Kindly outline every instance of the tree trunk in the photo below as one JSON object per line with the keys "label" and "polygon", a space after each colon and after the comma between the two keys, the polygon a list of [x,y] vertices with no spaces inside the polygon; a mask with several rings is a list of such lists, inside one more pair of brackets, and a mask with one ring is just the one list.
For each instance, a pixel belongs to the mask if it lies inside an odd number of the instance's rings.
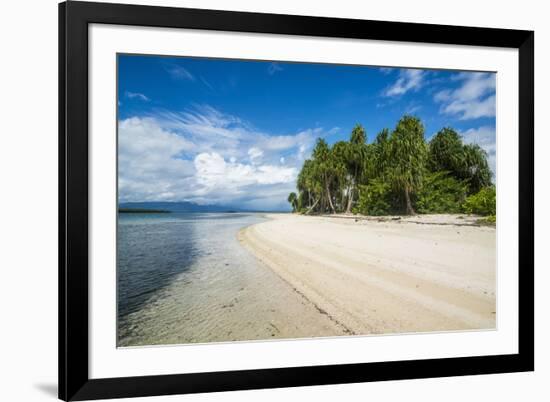
{"label": "tree trunk", "polygon": [[352,205],[353,199],[353,187],[351,187],[349,193],[348,197],[348,201],[346,211],[346,213],[350,214]]}
{"label": "tree trunk", "polygon": [[328,184],[327,182],[326,188],[327,196],[329,203],[331,209],[334,214],[336,212],[333,204],[332,201]]}
{"label": "tree trunk", "polygon": [[354,174],[352,178],[352,184],[349,193],[349,197],[347,206],[346,211],[346,213],[350,213],[353,201],[353,196],[354,190],[356,186],[357,181],[358,169],[356,164]]}
{"label": "tree trunk", "polygon": [[405,188],[406,207],[406,214],[409,215],[415,215],[415,212],[412,206],[411,200],[410,197],[410,192],[408,187]]}
{"label": "tree trunk", "polygon": [[309,214],[312,210],[317,204],[319,201],[319,199],[317,199],[313,205],[305,212],[305,214]]}

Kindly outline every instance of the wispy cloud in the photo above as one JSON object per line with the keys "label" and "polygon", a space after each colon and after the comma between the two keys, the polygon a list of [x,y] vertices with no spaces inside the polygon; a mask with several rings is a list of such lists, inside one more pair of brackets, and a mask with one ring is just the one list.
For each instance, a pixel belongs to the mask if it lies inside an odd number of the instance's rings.
{"label": "wispy cloud", "polygon": [[267,70],[269,75],[273,75],[276,73],[284,70],[282,66],[280,64],[276,63],[270,63]]}
{"label": "wispy cloud", "polygon": [[406,106],[405,110],[405,114],[412,115],[413,115],[422,109],[422,105],[415,103],[410,103]]}
{"label": "wispy cloud", "polygon": [[141,93],[126,91],[125,94],[126,97],[130,99],[136,99],[147,102],[150,101],[150,98],[149,98],[145,95]]}
{"label": "wispy cloud", "polygon": [[256,147],[253,147],[248,150],[248,154],[250,162],[253,164],[257,164],[261,162],[261,158],[263,157],[264,153],[260,148]]}
{"label": "wispy cloud", "polygon": [[201,203],[216,203],[228,205],[245,205],[250,208],[271,209],[287,208],[286,196],[294,189],[296,177],[304,158],[309,157],[316,138],[329,135],[339,129],[325,130],[319,127],[281,135],[275,135],[258,130],[250,123],[236,116],[225,113],[208,105],[196,105],[191,109],[180,112],[158,111],[153,115],[129,118],[119,122],[119,192],[121,201],[186,200]]}
{"label": "wispy cloud", "polygon": [[396,82],[389,86],[383,91],[383,95],[387,97],[401,96],[410,91],[417,91],[424,85],[425,71],[416,69],[401,69],[398,78]]}
{"label": "wispy cloud", "polygon": [[206,80],[203,76],[200,76],[200,78],[201,82],[211,90],[214,91],[214,87],[210,84],[210,82]]}
{"label": "wispy cloud", "polygon": [[179,65],[175,64],[165,64],[164,69],[170,74],[172,78],[179,80],[182,80],[195,81],[195,77],[190,71],[183,67]]}
{"label": "wispy cloud", "polygon": [[380,67],[379,70],[382,74],[387,75],[388,75],[395,70],[395,68],[385,67]]}
{"label": "wispy cloud", "polygon": [[496,110],[496,101],[495,97],[496,83],[495,74],[491,73],[459,73],[453,77],[453,81],[460,81],[461,83],[459,87],[455,89],[444,89],[434,94],[434,101],[441,103],[440,113],[455,116],[462,120],[474,119],[484,117],[494,117]]}

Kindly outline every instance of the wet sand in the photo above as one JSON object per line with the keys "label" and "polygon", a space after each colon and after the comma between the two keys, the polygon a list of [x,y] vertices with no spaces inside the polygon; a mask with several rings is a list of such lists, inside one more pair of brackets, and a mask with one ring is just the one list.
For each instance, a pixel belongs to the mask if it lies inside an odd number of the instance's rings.
{"label": "wet sand", "polygon": [[[285,302],[289,319],[293,319],[292,307],[297,300],[304,299],[317,311],[318,319],[333,324],[333,331],[322,333],[310,326],[312,319],[300,320],[300,332],[315,336],[345,334],[374,334],[483,329],[491,329],[496,327],[496,232],[494,227],[481,227],[474,224],[476,218],[447,215],[423,216],[383,220],[349,217],[317,217],[287,214],[271,214],[266,216],[269,220],[240,230],[238,237],[241,244],[289,286],[296,295]],[[292,330],[287,334],[293,338]]]}

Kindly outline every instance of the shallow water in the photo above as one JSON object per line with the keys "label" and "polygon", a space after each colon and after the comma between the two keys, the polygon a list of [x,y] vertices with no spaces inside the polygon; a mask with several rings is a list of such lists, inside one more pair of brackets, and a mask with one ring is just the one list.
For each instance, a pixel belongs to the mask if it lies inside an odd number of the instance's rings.
{"label": "shallow water", "polygon": [[118,346],[126,346],[262,339],[289,337],[336,335],[334,325],[327,317],[321,316],[310,303],[298,294],[284,281],[241,246],[237,239],[237,233],[242,228],[265,220],[261,214],[235,213],[172,213],[168,214],[121,214],[119,220],[117,281],[118,297]]}

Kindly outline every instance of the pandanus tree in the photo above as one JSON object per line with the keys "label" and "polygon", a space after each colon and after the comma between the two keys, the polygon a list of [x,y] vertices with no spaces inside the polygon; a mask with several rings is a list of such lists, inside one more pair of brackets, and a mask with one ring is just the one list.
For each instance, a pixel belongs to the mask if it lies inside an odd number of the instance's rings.
{"label": "pandanus tree", "polygon": [[364,168],[367,158],[367,146],[366,141],[367,139],[365,130],[361,125],[357,124],[352,131],[349,143],[346,149],[345,165],[350,179],[350,186],[347,200],[346,213],[350,213],[360,180],[364,176],[366,172]]}
{"label": "pandanus tree", "polygon": [[463,197],[491,186],[491,172],[487,160],[487,154],[479,145],[471,144],[464,145],[458,133],[450,128],[442,128],[427,145],[424,138],[424,127],[418,118],[406,115],[399,120],[393,132],[383,129],[371,144],[367,144],[365,130],[359,124],[353,128],[349,141],[338,141],[331,148],[324,139],[318,139],[310,158],[305,161],[297,177],[298,194],[290,193],[288,200],[294,210],[306,213],[347,212],[356,211],[369,214],[395,213],[404,210],[408,214],[415,214],[415,205],[421,211],[456,211]]}
{"label": "pandanus tree", "polygon": [[491,172],[487,162],[487,154],[478,144],[471,144],[463,145],[462,140],[456,131],[450,128],[444,128],[435,135],[430,142],[429,147],[429,167],[432,172],[446,171],[454,177],[468,184],[470,193],[478,192],[482,188],[491,185]]}
{"label": "pandanus tree", "polygon": [[291,204],[294,213],[295,212],[298,210],[298,197],[296,193],[295,192],[291,192],[288,197],[287,201]]}
{"label": "pandanus tree", "polygon": [[344,210],[347,203],[347,199],[350,193],[353,182],[352,176],[349,174],[348,163],[350,143],[346,141],[338,141],[332,146],[331,151],[332,157],[336,168],[334,172],[335,174],[335,183],[337,188],[335,196],[336,208],[341,211]]}
{"label": "pandanus tree", "polygon": [[312,201],[312,195],[309,188],[307,180],[307,173],[308,169],[307,168],[311,162],[308,158],[304,163],[298,175],[297,180],[296,186],[299,194],[299,197],[302,201],[301,205],[307,208],[311,207]]}
{"label": "pandanus tree", "polygon": [[364,128],[360,125],[356,125],[352,131],[351,136],[349,141],[340,141],[334,144],[331,150],[334,164],[335,180],[337,184],[337,190],[340,194],[338,210],[350,213],[355,198],[357,194],[357,189],[360,182],[366,175],[365,165],[368,152],[368,147],[366,143],[366,134]]}
{"label": "pandanus tree", "polygon": [[321,184],[317,179],[316,174],[315,161],[311,159],[307,159],[304,163],[297,179],[297,187],[300,193],[299,197],[306,201],[302,204],[306,206],[306,213],[309,213],[315,209],[319,202],[322,196],[322,188]]}
{"label": "pandanus tree", "polygon": [[333,213],[336,212],[334,206],[330,189],[334,176],[334,171],[331,151],[328,145],[324,139],[319,138],[313,151],[313,160],[312,169],[314,185],[318,188],[321,187],[322,191],[320,195],[321,207],[322,212],[325,211],[328,205]]}
{"label": "pandanus tree", "polygon": [[386,128],[378,133],[374,141],[369,148],[369,155],[366,161],[364,169],[366,170],[369,177],[374,178],[379,178],[383,179],[388,171],[390,164],[390,154],[391,150],[390,135],[390,131]]}
{"label": "pandanus tree", "polygon": [[391,181],[396,190],[403,193],[405,201],[405,210],[407,215],[415,214],[412,203],[411,196],[421,185],[427,159],[427,148],[424,137],[424,127],[418,118],[405,115],[398,123],[391,137],[391,149],[390,153],[391,173]]}
{"label": "pandanus tree", "polygon": [[457,132],[451,128],[444,128],[434,135],[429,144],[428,168],[433,172],[442,171],[446,171],[456,178],[461,178],[464,162],[464,149],[461,138]]}
{"label": "pandanus tree", "polygon": [[470,187],[470,193],[477,193],[481,188],[490,186],[492,185],[491,178],[491,172],[487,160],[487,154],[478,144],[468,144],[464,146],[463,175]]}

